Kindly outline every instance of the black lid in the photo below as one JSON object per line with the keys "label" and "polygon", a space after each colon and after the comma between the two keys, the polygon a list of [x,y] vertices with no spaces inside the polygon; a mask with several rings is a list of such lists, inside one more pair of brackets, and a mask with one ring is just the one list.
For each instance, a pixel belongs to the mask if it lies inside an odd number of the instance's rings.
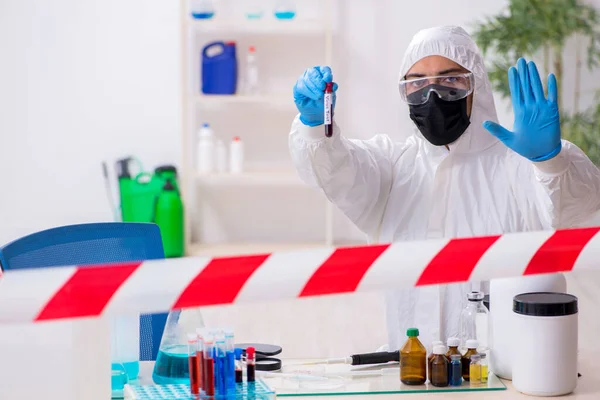
{"label": "black lid", "polygon": [[168,180],[167,180],[163,187],[163,190],[168,191],[172,191],[176,190],[175,186],[173,184],[170,179]]}
{"label": "black lid", "polygon": [[163,165],[165,166],[160,166],[155,169],[155,174],[157,174],[159,175],[165,172],[171,172],[175,174],[176,175],[177,174],[177,170],[175,166],[169,165]]}
{"label": "black lid", "polygon": [[280,359],[270,357],[266,357],[266,358],[257,359],[255,363],[256,369],[256,370],[261,371],[276,371],[281,369],[282,367],[282,363]]}
{"label": "black lid", "polygon": [[562,293],[540,292],[522,294],[515,296],[513,300],[513,312],[523,315],[545,317],[564,316],[578,313],[578,300],[576,296]]}

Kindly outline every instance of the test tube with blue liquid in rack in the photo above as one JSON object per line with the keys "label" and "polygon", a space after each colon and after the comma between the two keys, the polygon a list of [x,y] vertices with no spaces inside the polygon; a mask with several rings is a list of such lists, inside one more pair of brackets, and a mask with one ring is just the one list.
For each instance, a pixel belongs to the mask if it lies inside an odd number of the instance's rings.
{"label": "test tube with blue liquid in rack", "polygon": [[234,337],[234,333],[231,331],[226,331],[225,334],[226,356],[226,365],[225,369],[226,385],[227,389],[235,389],[235,358]]}

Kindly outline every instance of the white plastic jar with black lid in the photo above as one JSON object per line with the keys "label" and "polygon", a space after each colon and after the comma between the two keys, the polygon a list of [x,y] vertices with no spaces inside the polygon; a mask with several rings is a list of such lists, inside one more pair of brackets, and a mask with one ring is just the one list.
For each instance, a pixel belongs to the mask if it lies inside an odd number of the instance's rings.
{"label": "white plastic jar with black lid", "polygon": [[557,396],[571,393],[577,385],[578,319],[578,302],[576,297],[568,294],[541,292],[539,293],[526,293],[515,296],[513,301],[515,339],[513,358],[513,386],[519,391],[525,394],[537,396]]}

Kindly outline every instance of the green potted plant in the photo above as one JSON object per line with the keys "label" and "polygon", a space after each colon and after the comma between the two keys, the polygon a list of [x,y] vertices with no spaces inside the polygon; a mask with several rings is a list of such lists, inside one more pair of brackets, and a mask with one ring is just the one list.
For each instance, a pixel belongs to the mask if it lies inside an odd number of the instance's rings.
{"label": "green potted plant", "polygon": [[[592,71],[600,66],[600,14],[598,10],[580,0],[510,0],[508,10],[498,15],[487,17],[484,22],[477,24],[473,37],[486,57],[488,64],[489,77],[495,90],[504,97],[510,96],[507,74],[508,67],[515,65],[519,57],[542,58],[543,73],[553,72],[556,76],[558,84],[562,134],[564,138],[578,145],[596,164],[600,164],[600,102],[584,110],[580,110],[581,85],[581,71],[584,66]],[[562,81],[565,63],[573,64],[575,73],[574,96],[573,104],[568,107],[564,104]],[[566,42],[572,39],[575,43],[575,59],[564,57]]]}

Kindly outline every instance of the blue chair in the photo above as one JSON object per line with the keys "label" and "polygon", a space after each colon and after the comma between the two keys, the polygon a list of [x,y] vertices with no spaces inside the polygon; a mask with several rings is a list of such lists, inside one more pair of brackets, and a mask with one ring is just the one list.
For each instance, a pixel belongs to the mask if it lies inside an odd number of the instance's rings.
{"label": "blue chair", "polygon": [[[159,228],[156,224],[142,223],[91,223],[54,228],[29,235],[12,242],[0,248],[0,267],[4,270],[11,270],[27,268],[38,268],[75,265],[164,259],[164,252]],[[145,361],[155,361],[158,352],[168,313],[160,314],[145,314],[140,316],[140,360]]]}

